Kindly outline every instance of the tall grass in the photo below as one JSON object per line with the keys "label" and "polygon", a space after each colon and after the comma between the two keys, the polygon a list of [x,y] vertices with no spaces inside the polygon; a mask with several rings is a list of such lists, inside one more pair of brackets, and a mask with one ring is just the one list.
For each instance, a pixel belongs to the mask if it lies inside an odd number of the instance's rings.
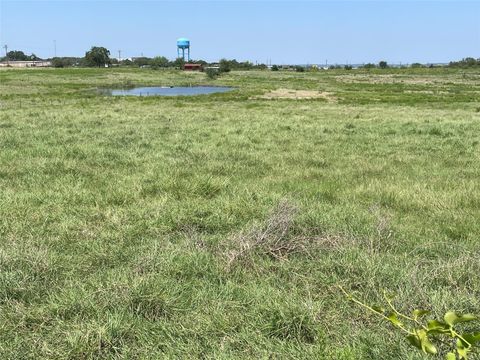
{"label": "tall grass", "polygon": [[[437,316],[449,309],[478,314],[480,307],[480,247],[478,243],[480,232],[480,153],[479,72],[435,69],[301,73],[275,72],[232,72],[212,81],[201,74],[166,71],[107,69],[61,69],[57,70],[0,70],[0,354],[3,359],[184,358],[231,358],[420,359],[394,330],[383,327],[374,316],[350,305],[336,289],[337,283],[371,303],[380,300],[383,288],[397,293],[396,302],[400,309],[431,308]],[[139,85],[223,84],[238,88],[230,93],[184,98],[116,98],[97,95],[98,87],[119,86],[127,82]],[[279,88],[314,90],[331,93],[338,101],[278,99],[261,99],[257,96]]]}

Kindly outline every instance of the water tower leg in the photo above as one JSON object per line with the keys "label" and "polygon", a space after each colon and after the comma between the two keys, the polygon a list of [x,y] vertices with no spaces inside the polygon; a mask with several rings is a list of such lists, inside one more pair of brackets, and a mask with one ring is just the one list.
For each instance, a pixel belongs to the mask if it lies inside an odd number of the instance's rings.
{"label": "water tower leg", "polygon": [[187,48],[188,56],[188,61],[190,61],[190,47]]}

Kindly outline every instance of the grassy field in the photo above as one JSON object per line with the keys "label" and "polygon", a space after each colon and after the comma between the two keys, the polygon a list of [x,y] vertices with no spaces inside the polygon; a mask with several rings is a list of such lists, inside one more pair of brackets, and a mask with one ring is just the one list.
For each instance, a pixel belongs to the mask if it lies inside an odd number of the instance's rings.
{"label": "grassy field", "polygon": [[[205,74],[139,69],[0,70],[0,359],[158,359],[162,358],[379,359],[423,359],[398,332],[344,298],[335,285],[341,285],[371,305],[382,301],[383,289],[395,293],[399,309],[430,308],[437,317],[447,310],[480,313],[480,71],[443,69],[344,71],[309,73],[255,71],[232,72],[216,80],[207,80]],[[237,89],[230,93],[180,98],[99,96],[96,88],[131,85],[193,85],[198,84],[231,85]],[[316,91],[323,95],[315,99],[293,99],[277,95],[265,100],[262,95],[280,89]]]}

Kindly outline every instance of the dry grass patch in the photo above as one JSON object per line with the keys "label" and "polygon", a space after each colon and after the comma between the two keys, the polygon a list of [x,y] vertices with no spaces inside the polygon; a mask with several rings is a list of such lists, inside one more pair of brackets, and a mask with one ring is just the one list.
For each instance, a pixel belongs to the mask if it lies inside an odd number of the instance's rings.
{"label": "dry grass patch", "polygon": [[287,89],[281,88],[269,92],[264,94],[260,96],[255,97],[255,99],[270,99],[268,100],[277,99],[324,99],[330,102],[336,102],[336,98],[334,97],[332,93],[328,92],[312,90],[301,90]]}
{"label": "dry grass patch", "polygon": [[245,266],[251,265],[255,256],[266,256],[278,260],[285,260],[291,255],[301,253],[305,255],[311,255],[312,251],[323,249],[340,249],[347,243],[351,245],[353,241],[341,236],[329,235],[307,235],[305,229],[294,229],[294,225],[295,219],[298,213],[298,208],[293,204],[286,200],[282,200],[270,213],[266,220],[262,223],[253,226],[247,230],[234,235],[228,239],[223,249],[223,254],[226,259],[227,265],[227,270],[239,265]]}

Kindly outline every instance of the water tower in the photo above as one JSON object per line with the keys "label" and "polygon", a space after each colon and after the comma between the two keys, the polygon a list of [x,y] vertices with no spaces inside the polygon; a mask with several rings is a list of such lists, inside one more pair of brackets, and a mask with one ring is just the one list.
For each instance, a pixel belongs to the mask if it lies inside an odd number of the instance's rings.
{"label": "water tower", "polygon": [[[183,58],[184,61],[190,61],[190,40],[186,38],[179,38],[177,41],[177,57],[180,58],[180,57]],[[185,57],[185,53],[187,53],[187,60]],[[179,54],[181,53],[182,55]]]}

